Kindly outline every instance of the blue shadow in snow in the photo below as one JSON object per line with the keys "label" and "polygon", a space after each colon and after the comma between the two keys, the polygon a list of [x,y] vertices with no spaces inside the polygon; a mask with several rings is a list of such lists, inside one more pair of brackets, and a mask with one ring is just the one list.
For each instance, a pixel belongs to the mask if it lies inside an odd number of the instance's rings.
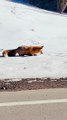
{"label": "blue shadow in snow", "polygon": [[30,3],[26,0],[10,0],[10,1],[18,3],[27,4],[28,4]]}

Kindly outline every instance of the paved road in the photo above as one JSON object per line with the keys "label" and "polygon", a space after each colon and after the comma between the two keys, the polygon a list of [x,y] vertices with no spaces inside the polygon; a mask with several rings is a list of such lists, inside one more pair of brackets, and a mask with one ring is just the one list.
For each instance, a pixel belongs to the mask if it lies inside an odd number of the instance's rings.
{"label": "paved road", "polygon": [[44,89],[40,90],[31,90],[27,91],[11,92],[0,92],[0,120],[67,120],[67,89],[47,89],[43,90]]}

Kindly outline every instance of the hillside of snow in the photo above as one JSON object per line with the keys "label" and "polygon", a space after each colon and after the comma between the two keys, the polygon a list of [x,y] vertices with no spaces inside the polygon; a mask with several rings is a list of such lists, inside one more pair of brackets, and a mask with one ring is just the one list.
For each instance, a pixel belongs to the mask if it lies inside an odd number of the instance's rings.
{"label": "hillside of snow", "polygon": [[[40,77],[49,78],[47,77],[54,78],[59,78],[63,77],[63,78],[67,77],[67,17],[66,15],[62,15],[55,13],[50,12],[36,8],[28,6],[22,5],[24,4],[19,4],[11,2],[4,0],[0,0],[0,79],[11,79],[17,78],[15,79],[24,78],[35,78],[37,77],[42,78]],[[7,57],[2,57],[2,51],[6,49],[12,49],[16,48],[22,45],[44,45],[44,54],[42,55],[27,57],[11,57],[5,58]]]}

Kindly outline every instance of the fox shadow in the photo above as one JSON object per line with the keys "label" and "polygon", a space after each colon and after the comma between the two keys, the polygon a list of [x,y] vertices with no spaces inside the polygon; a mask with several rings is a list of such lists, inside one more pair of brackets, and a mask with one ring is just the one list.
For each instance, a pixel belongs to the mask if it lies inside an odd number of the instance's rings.
{"label": "fox shadow", "polygon": [[2,55],[0,55],[0,58],[5,57]]}
{"label": "fox shadow", "polygon": [[[23,56],[7,56],[10,58],[15,58],[24,57],[22,58],[29,57],[34,57],[29,55],[25,55]],[[5,56],[1,55],[0,54],[0,58],[7,58]]]}

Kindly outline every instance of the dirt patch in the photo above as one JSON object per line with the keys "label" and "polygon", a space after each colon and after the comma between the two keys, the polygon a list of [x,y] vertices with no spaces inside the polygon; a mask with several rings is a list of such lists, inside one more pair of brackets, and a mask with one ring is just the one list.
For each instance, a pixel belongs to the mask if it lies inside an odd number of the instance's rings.
{"label": "dirt patch", "polygon": [[12,81],[9,79],[5,80],[7,79],[3,80],[0,80],[0,91],[14,91],[23,90],[27,90],[42,89],[57,88],[67,88],[67,78],[54,79],[46,78],[48,79],[42,78],[32,78],[34,79],[30,78],[26,78],[28,79],[22,79],[19,81]]}

